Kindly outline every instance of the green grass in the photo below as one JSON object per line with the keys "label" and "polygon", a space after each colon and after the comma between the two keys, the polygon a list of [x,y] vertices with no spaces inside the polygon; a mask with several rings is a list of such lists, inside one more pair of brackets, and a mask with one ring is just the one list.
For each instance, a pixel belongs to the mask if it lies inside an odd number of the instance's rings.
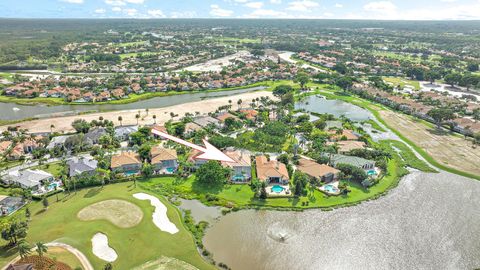
{"label": "green grass", "polygon": [[13,75],[12,73],[8,73],[0,72],[0,78],[5,79],[9,81],[13,81]]}
{"label": "green grass", "polygon": [[365,122],[370,124],[372,127],[374,129],[381,132],[386,132],[386,130],[382,127],[375,121],[371,119],[367,120],[369,121],[365,121]]}
{"label": "green grass", "polygon": [[414,153],[407,145],[402,142],[393,140],[385,140],[380,142],[382,145],[392,149],[394,148],[398,150],[398,154],[402,159],[406,166],[425,172],[439,172],[434,169],[430,167],[427,163],[417,157]]}
{"label": "green grass", "polygon": [[411,80],[399,77],[383,77],[383,79],[385,82],[389,82],[393,84],[393,86],[398,86],[399,84],[402,89],[406,86],[408,86],[413,87],[416,91],[420,90],[420,85],[419,81]]}
{"label": "green grass", "polygon": [[[166,206],[168,210],[167,214],[170,220],[181,230],[173,235],[161,231],[153,224],[152,219],[153,208],[149,201],[134,199],[132,194],[145,191],[129,182],[110,185],[103,188],[99,187],[82,190],[64,198],[62,193],[60,202],[55,202],[55,196],[49,197],[50,205],[48,210],[44,211],[41,202],[34,202],[29,205],[32,215],[27,241],[33,243],[39,241],[48,242],[56,240],[74,246],[84,253],[96,269],[102,269],[105,262],[93,255],[91,248],[91,237],[98,232],[102,232],[108,236],[110,246],[115,249],[119,257],[113,264],[115,269],[131,269],[148,261],[157,259],[161,256],[173,257],[191,264],[200,269],[215,269],[211,265],[204,261],[197,252],[192,236],[183,225],[180,212],[162,197],[159,198]],[[144,216],[140,224],[132,228],[122,229],[105,220],[89,221],[80,221],[77,217],[77,213],[87,205],[109,199],[120,199],[128,201],[137,205],[142,209]],[[0,255],[0,266],[4,264],[16,255],[15,251],[10,251],[1,250]],[[13,215],[19,217],[24,217],[24,209]]]}
{"label": "green grass", "polygon": [[59,162],[55,162],[53,163],[49,163],[33,167],[32,169],[37,169],[45,171],[52,174],[53,176],[58,177],[61,175],[61,168],[62,170],[61,163]]}
{"label": "green grass", "polygon": [[56,247],[49,247],[46,256],[51,258],[59,262],[62,262],[68,265],[73,269],[78,268],[76,267],[81,267],[81,263],[77,258],[77,257],[68,251],[62,248]]}

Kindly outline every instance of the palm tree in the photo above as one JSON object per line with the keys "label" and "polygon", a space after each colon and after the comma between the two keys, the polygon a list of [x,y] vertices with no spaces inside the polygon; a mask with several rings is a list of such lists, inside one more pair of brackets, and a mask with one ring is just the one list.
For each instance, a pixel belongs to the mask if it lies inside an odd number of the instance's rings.
{"label": "palm tree", "polygon": [[119,121],[121,126],[122,126],[122,122],[123,118],[122,116],[118,116],[118,121]]}
{"label": "palm tree", "polygon": [[113,270],[113,267],[111,263],[107,263],[103,268],[103,270]]}
{"label": "palm tree", "polygon": [[152,117],[154,120],[154,124],[156,124],[156,115],[153,115]]}
{"label": "palm tree", "polygon": [[147,117],[149,113],[149,109],[147,107],[145,110],[146,112]]}
{"label": "palm tree", "polygon": [[31,255],[31,249],[29,244],[25,239],[21,239],[23,240],[20,240],[17,246],[17,250],[19,254],[22,259],[26,258],[30,253]]}
{"label": "palm tree", "polygon": [[135,117],[137,121],[137,126],[139,123],[140,114],[136,114]]}
{"label": "palm tree", "polygon": [[53,133],[53,130],[55,127],[56,126],[52,124],[50,125],[51,133]]}
{"label": "palm tree", "polygon": [[240,99],[237,101],[238,109],[240,109],[242,102],[242,100]]}
{"label": "palm tree", "polygon": [[102,117],[101,115],[99,118],[99,121],[103,121],[104,119],[103,115]]}
{"label": "palm tree", "polygon": [[44,253],[47,253],[48,249],[48,248],[45,244],[41,242],[37,242],[36,245],[36,250],[40,258],[40,263],[43,269],[43,257]]}

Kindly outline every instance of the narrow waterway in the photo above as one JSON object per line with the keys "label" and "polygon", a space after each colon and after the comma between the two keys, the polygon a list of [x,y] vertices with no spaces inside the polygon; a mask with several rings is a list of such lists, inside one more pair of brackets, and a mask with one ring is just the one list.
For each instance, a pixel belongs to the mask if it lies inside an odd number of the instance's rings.
{"label": "narrow waterway", "polygon": [[158,108],[197,101],[204,99],[229,95],[233,95],[262,90],[267,87],[262,86],[248,88],[235,90],[214,92],[197,93],[158,97],[126,104],[111,104],[89,105],[60,105],[56,106],[38,105],[32,106],[24,105],[20,105],[13,103],[0,103],[0,120],[17,120],[34,117],[39,118],[44,118],[53,116],[57,116],[75,114],[88,111],[103,111],[124,110],[145,109]]}
{"label": "narrow waterway", "polygon": [[204,239],[204,243],[207,249],[212,252],[216,261],[225,263],[235,270],[331,269],[472,269],[480,267],[480,200],[480,182],[448,173],[432,174],[415,172],[403,178],[398,187],[382,198],[355,206],[327,212],[319,210],[311,210],[303,212],[286,212],[249,210],[236,212],[223,217],[208,230]]}

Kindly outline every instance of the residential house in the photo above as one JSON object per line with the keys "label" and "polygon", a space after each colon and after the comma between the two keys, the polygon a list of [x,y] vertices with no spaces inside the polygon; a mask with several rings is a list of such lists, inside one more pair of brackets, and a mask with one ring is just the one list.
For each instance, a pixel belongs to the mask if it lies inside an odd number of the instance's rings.
{"label": "residential house", "polygon": [[50,142],[47,146],[46,149],[50,150],[55,148],[56,147],[63,147],[66,141],[71,135],[63,135],[65,136],[61,136],[53,137]]}
{"label": "residential house", "polygon": [[330,160],[330,164],[335,167],[337,167],[339,163],[340,164],[347,164],[363,169],[367,171],[374,170],[375,168],[375,161],[373,161],[358,157],[354,156],[348,156],[340,154],[333,154]]}
{"label": "residential house", "polygon": [[234,120],[238,120],[240,119],[236,116],[230,113],[226,112],[218,114],[215,118],[221,122],[219,123],[224,123],[227,118],[233,118]]}
{"label": "residential house", "polygon": [[102,136],[107,134],[107,132],[105,128],[103,127],[98,127],[93,129],[92,129],[87,133],[85,134],[84,139],[86,143],[93,145],[98,144]]}
{"label": "residential house", "polygon": [[323,164],[319,164],[314,161],[306,159],[300,159],[296,169],[306,174],[310,177],[318,180],[324,182],[331,182],[337,180],[339,175],[340,171],[330,166]]}
{"label": "residential house", "polygon": [[266,156],[262,155],[255,157],[257,178],[261,181],[267,184],[277,184],[288,185],[289,181],[289,177],[287,169],[284,163],[274,160],[267,160]]}
{"label": "residential house", "polygon": [[194,166],[194,168],[199,168],[199,167],[209,161],[198,157],[203,153],[195,149],[193,149],[190,153],[187,159],[188,162],[193,164]]}
{"label": "residential house", "polygon": [[349,130],[343,129],[345,130],[341,130],[341,132],[338,130],[331,130],[328,132],[331,136],[330,137],[331,139],[336,141],[347,140],[358,140],[359,138],[360,137],[351,130]]}
{"label": "residential house", "polygon": [[82,157],[73,157],[67,161],[67,164],[69,168],[69,176],[72,177],[84,174],[93,175],[96,171],[98,163],[98,161],[92,158]]}
{"label": "residential house", "polygon": [[131,126],[119,126],[115,127],[115,131],[114,129],[115,134],[114,136],[121,141],[128,141],[129,139],[130,134],[131,134],[138,131],[138,126],[134,125],[129,125]]}
{"label": "residential house", "polygon": [[10,150],[13,144],[13,142],[9,141],[3,141],[1,142],[0,143],[0,156],[2,156],[9,150]]}
{"label": "residential house", "polygon": [[210,116],[198,116],[200,117],[195,117],[193,120],[194,123],[204,128],[208,126],[212,125],[217,128],[221,126],[220,121]]}
{"label": "residential house", "polygon": [[356,149],[361,149],[365,148],[366,144],[364,142],[360,141],[338,141],[336,142],[328,142],[325,144],[330,145],[337,145],[339,154],[344,154]]}
{"label": "residential house", "polygon": [[223,152],[235,162],[227,162],[223,161],[221,162],[222,166],[230,169],[232,173],[231,174],[231,178],[230,180],[234,183],[248,183],[251,179],[251,153],[247,151],[243,150],[227,150]]}
{"label": "residential house", "polygon": [[111,168],[112,172],[124,174],[126,176],[137,175],[141,173],[142,163],[138,154],[134,152],[128,151],[126,152],[122,152],[118,154],[113,155],[111,159]]}
{"label": "residential house", "polygon": [[164,148],[161,146],[152,147],[150,152],[151,162],[154,172],[160,174],[172,174],[177,170],[178,166],[178,160],[177,153],[175,149]]}
{"label": "residential house", "polygon": [[193,135],[196,132],[202,129],[202,127],[197,124],[193,123],[194,122],[190,122],[186,124],[185,127],[184,135],[188,137]]}
{"label": "residential house", "polygon": [[27,170],[9,172],[7,175],[3,176],[3,181],[7,184],[16,185],[24,189],[31,189],[33,194],[38,193],[40,194],[49,191],[43,187],[54,181],[53,175],[45,171],[39,170],[25,169]]}
{"label": "residential house", "polygon": [[244,114],[246,119],[251,120],[255,120],[258,114],[258,111],[257,111],[253,109],[242,109],[241,108],[240,113]]}

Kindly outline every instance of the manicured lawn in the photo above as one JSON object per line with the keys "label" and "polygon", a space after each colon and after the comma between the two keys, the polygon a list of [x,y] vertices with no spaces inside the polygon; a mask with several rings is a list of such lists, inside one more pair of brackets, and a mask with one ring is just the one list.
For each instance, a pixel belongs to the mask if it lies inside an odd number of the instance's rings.
{"label": "manicured lawn", "polygon": [[[93,255],[92,251],[91,238],[96,232],[102,232],[108,236],[110,246],[115,249],[119,257],[114,263],[114,269],[131,269],[148,261],[157,259],[161,256],[173,257],[191,264],[200,269],[214,269],[214,267],[205,262],[198,253],[190,233],[184,228],[179,211],[175,208],[162,197],[159,199],[167,206],[169,219],[176,224],[180,231],[173,235],[159,230],[152,222],[152,216],[153,208],[148,201],[144,201],[133,198],[133,193],[146,192],[138,187],[133,187],[133,183],[129,182],[100,187],[85,189],[69,196],[62,197],[60,202],[55,202],[55,196],[49,197],[50,205],[47,211],[43,211],[41,202],[34,202],[29,205],[32,215],[27,239],[31,244],[39,241],[48,242],[56,240],[76,247],[86,255],[96,269],[102,269],[105,262]],[[80,221],[77,217],[78,211],[91,204],[108,199],[122,199],[138,205],[142,209],[144,216],[140,224],[132,228],[122,229],[105,220],[89,221]],[[12,251],[1,251],[0,256],[0,265],[4,264],[17,255]],[[24,209],[15,214],[20,217],[24,217]]]}
{"label": "manicured lawn", "polygon": [[389,82],[393,84],[393,86],[398,86],[399,84],[401,88],[404,88],[405,86],[409,86],[414,88],[416,90],[420,90],[420,85],[419,81],[411,80],[405,78],[397,77],[383,77],[384,81]]}
{"label": "manicured lawn", "polygon": [[59,162],[55,162],[53,163],[49,163],[33,167],[32,169],[37,169],[45,171],[52,174],[53,176],[58,177],[61,175],[61,163]]}

